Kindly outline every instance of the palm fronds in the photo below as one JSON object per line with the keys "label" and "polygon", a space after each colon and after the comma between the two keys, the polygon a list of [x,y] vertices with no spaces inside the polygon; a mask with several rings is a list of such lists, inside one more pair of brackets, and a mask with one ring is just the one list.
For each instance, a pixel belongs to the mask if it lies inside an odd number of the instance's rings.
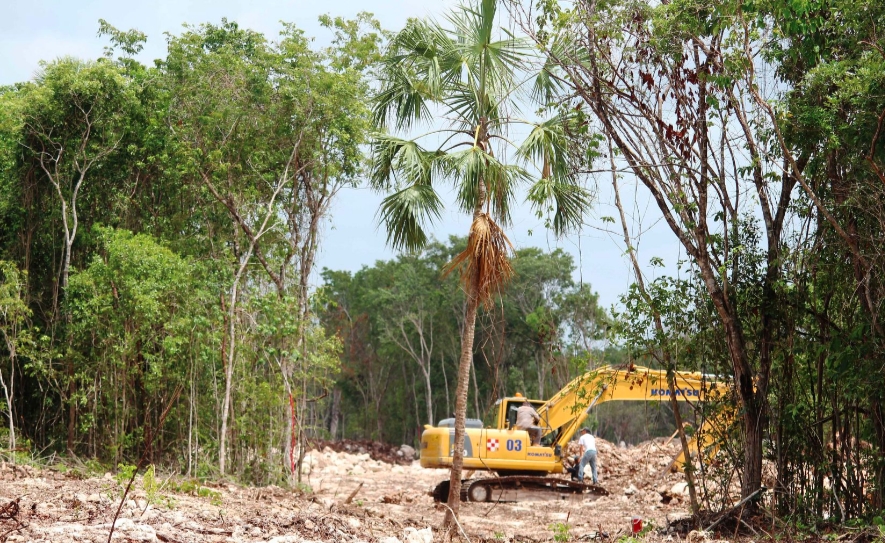
{"label": "palm fronds", "polygon": [[430,185],[415,184],[394,193],[384,199],[379,210],[380,220],[384,223],[387,234],[387,243],[397,250],[405,249],[412,252],[417,251],[426,246],[428,237],[425,231],[425,225],[434,219],[438,219],[443,206],[439,197]]}

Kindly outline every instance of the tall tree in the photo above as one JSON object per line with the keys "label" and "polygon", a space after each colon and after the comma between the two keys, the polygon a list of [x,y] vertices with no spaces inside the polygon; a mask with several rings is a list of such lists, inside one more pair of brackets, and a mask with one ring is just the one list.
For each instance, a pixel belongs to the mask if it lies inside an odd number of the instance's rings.
{"label": "tall tree", "polygon": [[[170,115],[181,145],[182,156],[195,176],[229,218],[231,249],[236,261],[228,301],[225,402],[222,407],[219,464],[224,472],[231,376],[236,358],[236,318],[239,290],[251,261],[256,259],[272,283],[280,300],[293,294],[300,323],[308,322],[309,297],[308,286],[319,244],[322,221],[339,189],[353,181],[363,165],[362,143],[370,126],[366,97],[369,89],[363,71],[377,49],[378,34],[363,31],[364,22],[370,29],[378,25],[365,14],[355,21],[324,20],[324,24],[336,28],[335,46],[319,53],[310,49],[308,40],[294,25],[285,25],[280,42],[267,43],[262,35],[226,21],[219,26],[207,25],[196,27],[170,41],[170,53],[164,66],[173,98]],[[308,363],[305,328],[299,327],[294,339],[299,349],[278,348],[291,355],[280,361],[287,392],[303,411],[307,395],[303,385],[292,382],[295,363]],[[293,437],[295,413],[286,417]],[[284,443],[287,459],[292,449],[292,438]],[[307,368],[297,368],[302,376]]]}
{"label": "tall tree", "polygon": [[[576,97],[575,107],[586,104],[618,155],[618,159],[650,194],[656,209],[698,269],[724,329],[731,369],[741,402],[744,437],[742,492],[746,497],[758,490],[762,482],[762,448],[768,413],[768,386],[782,331],[780,319],[785,228],[796,179],[768,154],[768,131],[760,105],[744,99],[755,85],[765,85],[767,93],[778,91],[774,80],[749,82],[745,76],[745,43],[727,26],[739,17],[742,5],[724,1],[712,5],[691,0],[652,6],[628,0],[612,4],[582,3],[568,12],[555,3],[545,4],[544,15],[537,19],[520,11],[521,24],[548,53],[551,77],[564,84],[563,98]],[[755,216],[759,216],[765,247],[764,274],[749,282],[742,263],[756,257],[741,244],[740,231],[747,222],[755,233]],[[755,198],[741,198],[749,189]]]}
{"label": "tall tree", "polygon": [[[119,66],[105,61],[85,62],[71,58],[63,58],[46,65],[33,83],[28,83],[20,94],[21,144],[27,149],[28,159],[39,172],[38,177],[50,185],[57,199],[63,234],[62,256],[57,273],[58,280],[53,291],[53,323],[58,321],[61,301],[68,286],[74,247],[81,221],[78,206],[91,178],[101,176],[101,169],[120,148],[129,128],[128,118],[137,103],[135,92]],[[67,447],[73,451],[76,429],[75,370],[71,352],[66,357],[68,417]],[[70,325],[70,314],[65,314],[63,321]]]}
{"label": "tall tree", "polygon": [[[550,119],[531,123],[517,117],[522,100],[545,106],[544,92],[522,92],[535,74],[531,71],[532,50],[529,43],[498,27],[496,0],[482,0],[461,6],[446,17],[446,26],[432,21],[414,20],[392,38],[380,64],[380,87],[374,109],[377,128],[408,133],[422,124],[437,123],[437,129],[410,140],[381,132],[374,137],[372,185],[390,194],[382,201],[380,215],[392,247],[413,251],[427,244],[426,226],[439,217],[443,205],[436,188],[447,179],[455,184],[459,209],[472,215],[467,249],[452,261],[451,267],[459,267],[467,297],[455,399],[455,431],[446,528],[453,529],[459,508],[465,419],[477,311],[512,274],[508,256],[511,246],[503,231],[510,221],[510,210],[521,186],[528,185],[528,198],[540,214],[549,213],[549,223],[557,234],[579,225],[591,197],[579,183],[572,159],[584,159],[584,153],[574,153],[569,140],[579,126],[568,111],[554,108]],[[516,124],[528,124],[529,135],[517,146],[511,142],[509,128]],[[537,167],[537,179],[524,167],[527,163]],[[547,79],[540,78],[538,88],[542,91]]]}

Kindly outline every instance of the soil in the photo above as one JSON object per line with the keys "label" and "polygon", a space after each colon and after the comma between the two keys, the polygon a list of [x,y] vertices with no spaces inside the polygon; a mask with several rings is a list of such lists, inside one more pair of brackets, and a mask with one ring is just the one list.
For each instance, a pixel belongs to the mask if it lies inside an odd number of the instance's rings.
{"label": "soil", "polygon": [[[177,478],[156,477],[157,489],[139,475],[122,506],[113,535],[113,541],[212,542],[257,542],[290,543],[343,541],[377,543],[426,543],[443,540],[438,530],[446,510],[428,495],[435,485],[449,476],[446,470],[423,469],[398,448],[364,442],[322,443],[308,455],[303,481],[311,489],[300,492],[274,487],[243,487],[231,484],[198,484]],[[613,539],[630,532],[633,517],[660,529],[649,533],[650,540],[677,540],[682,538],[661,529],[688,514],[682,473],[671,473],[668,467],[677,450],[677,444],[659,439],[624,449],[597,438],[600,483],[611,494],[591,501],[540,501],[516,503],[462,503],[460,518],[464,533],[470,542],[531,542],[600,539]],[[75,478],[69,472],[0,463],[0,541],[56,542],[106,541],[124,488],[111,473],[96,478]],[[711,535],[696,532],[694,541],[710,540]]]}

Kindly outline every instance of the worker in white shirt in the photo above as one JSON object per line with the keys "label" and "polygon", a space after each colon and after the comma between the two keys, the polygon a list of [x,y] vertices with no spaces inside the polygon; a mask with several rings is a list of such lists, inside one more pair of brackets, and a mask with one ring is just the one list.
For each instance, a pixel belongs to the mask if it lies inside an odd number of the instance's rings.
{"label": "worker in white shirt", "polygon": [[579,481],[583,481],[585,465],[590,464],[591,468],[592,480],[594,484],[598,484],[597,469],[597,453],[595,439],[588,428],[582,428],[579,440],[579,444],[581,448],[581,458],[579,466],[578,475]]}

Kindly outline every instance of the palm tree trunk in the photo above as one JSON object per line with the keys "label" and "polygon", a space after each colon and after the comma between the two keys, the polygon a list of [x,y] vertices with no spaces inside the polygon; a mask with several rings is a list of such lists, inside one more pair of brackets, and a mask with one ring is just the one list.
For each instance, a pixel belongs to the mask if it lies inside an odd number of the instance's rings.
{"label": "palm tree trunk", "polygon": [[449,532],[454,528],[460,504],[461,475],[463,467],[466,413],[470,375],[470,370],[472,363],[476,316],[480,300],[477,295],[479,277],[475,273],[470,278],[463,332],[457,384],[455,398],[455,429],[453,451],[453,463],[450,475],[450,487],[447,501],[448,507],[444,522],[444,529]]}

